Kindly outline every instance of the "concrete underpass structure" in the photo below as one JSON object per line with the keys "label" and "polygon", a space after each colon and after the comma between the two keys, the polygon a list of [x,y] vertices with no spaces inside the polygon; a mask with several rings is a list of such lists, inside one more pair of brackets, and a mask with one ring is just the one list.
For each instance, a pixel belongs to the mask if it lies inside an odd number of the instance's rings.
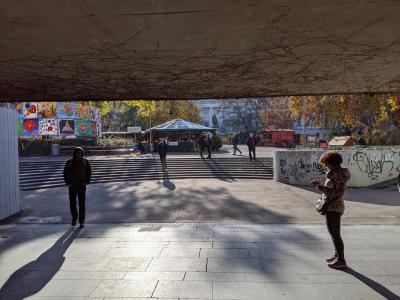
{"label": "concrete underpass structure", "polygon": [[[55,100],[190,99],[226,98],[342,93],[396,92],[400,90],[400,17],[400,2],[389,0],[281,0],[275,1],[233,0],[154,0],[136,1],[114,0],[41,0],[3,0],[0,4],[0,102],[36,100]],[[6,182],[19,183],[13,167],[1,168],[1,205],[14,200],[18,209],[17,193],[4,194]],[[5,127],[0,128],[2,147],[12,140],[15,123],[10,117],[6,122],[3,112],[0,120]],[[0,162],[18,166],[17,147],[10,145],[15,150],[14,157],[7,151],[0,151]],[[13,131],[5,132],[9,126]]]}
{"label": "concrete underpass structure", "polygon": [[400,2],[389,0],[281,0],[275,1],[233,0],[149,0],[141,1],[109,0],[84,1],[44,0],[3,0],[0,4],[0,69],[0,101],[8,100],[135,99],[184,99],[233,98],[261,96],[398,91],[400,87],[400,43],[399,39],[400,23]]}

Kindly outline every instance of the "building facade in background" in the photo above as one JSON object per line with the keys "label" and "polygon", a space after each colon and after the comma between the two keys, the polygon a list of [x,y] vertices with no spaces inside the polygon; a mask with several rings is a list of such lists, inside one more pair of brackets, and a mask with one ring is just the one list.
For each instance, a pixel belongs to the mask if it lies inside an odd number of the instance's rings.
{"label": "building facade in background", "polygon": [[[259,116],[258,110],[260,107],[251,102],[254,99],[244,99],[240,101],[236,100],[232,101],[228,100],[208,99],[206,100],[200,100],[196,101],[202,121],[202,125],[213,128],[217,128],[218,132],[222,134],[232,134],[240,132],[257,131],[262,130],[267,128],[262,123]],[[304,119],[299,119],[293,123],[292,128],[281,128],[284,129],[291,129],[295,131],[295,133],[300,135],[304,134],[308,136],[315,136],[317,135],[321,137],[325,136],[327,129],[314,127],[313,122],[304,128]]]}
{"label": "building facade in background", "polygon": [[257,111],[257,106],[254,101],[254,99],[232,100],[206,99],[208,100],[200,100],[196,101],[199,111],[200,116],[202,120],[202,124],[209,127],[216,128],[220,134],[233,134],[241,132],[257,131],[262,129],[263,127]]}

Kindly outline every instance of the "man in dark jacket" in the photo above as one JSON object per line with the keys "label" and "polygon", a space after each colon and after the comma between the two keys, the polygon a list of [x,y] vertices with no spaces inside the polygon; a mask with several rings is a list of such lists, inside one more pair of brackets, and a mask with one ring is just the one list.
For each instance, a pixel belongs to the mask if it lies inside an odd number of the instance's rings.
{"label": "man in dark jacket", "polygon": [[166,158],[168,150],[168,143],[166,139],[164,138],[160,138],[158,146],[158,150],[162,166],[163,169],[167,169]]}
{"label": "man in dark jacket", "polygon": [[79,219],[80,227],[83,228],[85,220],[85,205],[86,189],[86,185],[90,183],[91,177],[91,167],[89,161],[83,157],[84,153],[83,148],[78,147],[73,150],[73,158],[67,161],[64,168],[64,179],[65,183],[69,188],[69,192],[70,208],[72,219],[71,225],[75,226],[78,218],[77,203],[76,199],[78,196],[79,212]]}
{"label": "man in dark jacket", "polygon": [[249,149],[249,155],[250,161],[255,160],[256,158],[256,152],[257,138],[252,134],[254,133],[250,133],[249,137],[247,141],[248,151]]}
{"label": "man in dark jacket", "polygon": [[200,148],[200,155],[203,159],[203,153],[205,146],[205,137],[204,133],[201,133],[199,137],[199,141],[198,141]]}
{"label": "man in dark jacket", "polygon": [[211,139],[208,133],[204,133],[204,146],[207,150],[208,151],[208,155],[207,158],[211,158],[211,148],[212,144]]}

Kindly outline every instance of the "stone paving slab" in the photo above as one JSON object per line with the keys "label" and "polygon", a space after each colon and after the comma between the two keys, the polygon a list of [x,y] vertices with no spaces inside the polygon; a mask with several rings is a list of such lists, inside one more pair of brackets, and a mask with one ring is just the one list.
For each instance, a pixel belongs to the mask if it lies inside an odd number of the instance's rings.
{"label": "stone paving slab", "polygon": [[158,285],[154,294],[154,297],[163,298],[198,298],[211,299],[213,298],[212,293],[213,295],[212,286],[212,282],[204,281],[160,281]]}
{"label": "stone paving slab", "polygon": [[121,280],[103,280],[97,287],[90,296],[93,297],[151,297],[156,287],[158,282],[156,280],[150,281]]}
{"label": "stone paving slab", "polygon": [[[333,249],[325,225],[204,225],[191,226],[175,224],[170,226],[160,224],[157,232],[139,232],[146,226],[137,224],[89,224],[83,229],[72,230],[70,226],[48,224],[36,225],[8,224],[0,226],[0,278],[0,299],[10,300],[33,299],[49,300],[116,299],[257,299],[400,299],[400,256],[398,249],[400,238],[400,225],[346,225],[342,227],[347,261],[350,267],[346,272],[331,269],[326,266],[324,259],[332,254]],[[190,238],[195,234],[209,236],[209,241],[176,241],[175,237]],[[147,241],[118,241],[122,236],[126,239],[133,239],[140,233]],[[245,239],[252,242],[237,242]],[[219,241],[222,235],[225,241]]]}

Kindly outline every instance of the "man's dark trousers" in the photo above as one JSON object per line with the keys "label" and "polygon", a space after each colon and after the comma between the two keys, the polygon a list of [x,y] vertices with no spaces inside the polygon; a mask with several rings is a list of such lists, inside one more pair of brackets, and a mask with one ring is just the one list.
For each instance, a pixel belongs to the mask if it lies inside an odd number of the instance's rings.
{"label": "man's dark trousers", "polygon": [[250,146],[249,149],[249,156],[251,162],[252,158],[253,158],[254,161],[256,159],[256,155],[255,153],[256,149],[255,146]]}
{"label": "man's dark trousers", "polygon": [[208,154],[207,158],[211,158],[211,146],[210,145],[206,145],[205,148],[207,148]]}
{"label": "man's dark trousers", "polygon": [[202,158],[203,156],[203,152],[205,148],[205,145],[200,145],[200,154]]}
{"label": "man's dark trousers", "polygon": [[85,205],[86,187],[85,185],[81,186],[74,186],[70,185],[69,188],[70,212],[71,210],[72,220],[75,224],[78,218],[77,201],[76,197],[77,199],[78,196],[79,214],[79,223],[82,224],[85,222]]}

